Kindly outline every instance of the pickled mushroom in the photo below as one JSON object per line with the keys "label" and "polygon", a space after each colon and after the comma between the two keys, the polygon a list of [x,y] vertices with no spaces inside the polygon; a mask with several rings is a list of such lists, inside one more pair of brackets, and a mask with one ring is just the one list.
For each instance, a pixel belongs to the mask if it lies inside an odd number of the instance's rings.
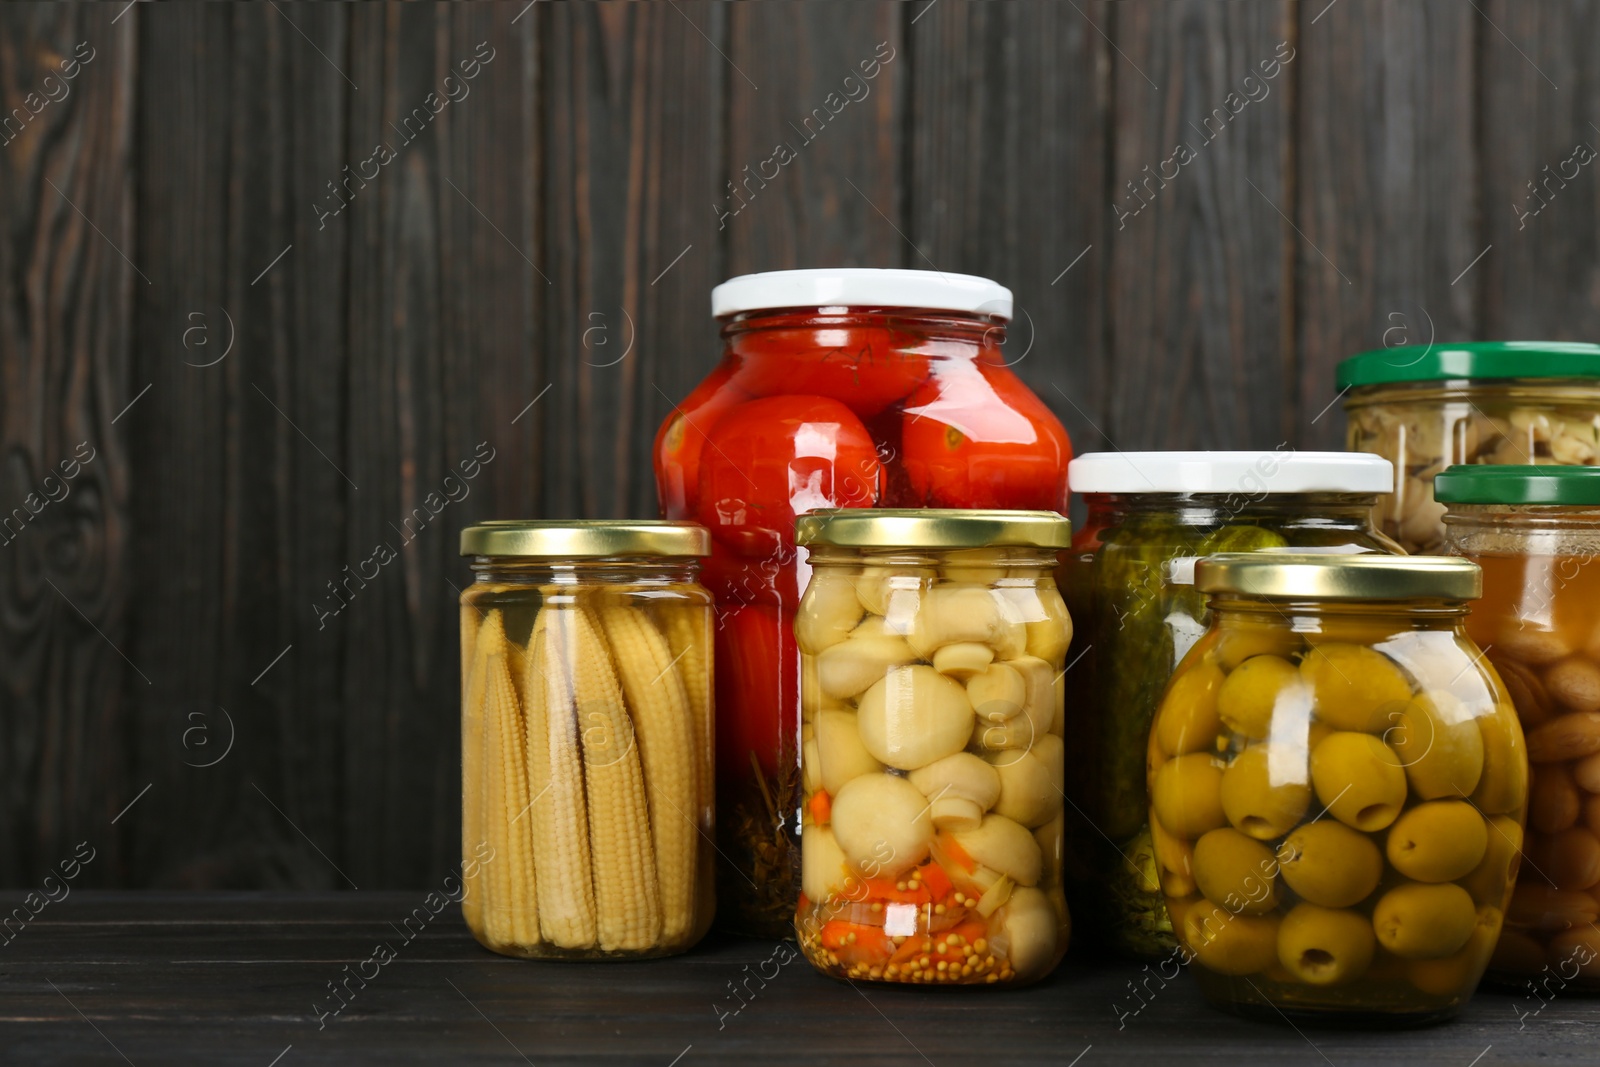
{"label": "pickled mushroom", "polygon": [[1057,912],[1044,892],[1036,888],[1020,887],[1013,890],[1006,905],[1002,926],[1007,943],[1006,948],[1011,965],[1020,978],[1035,977],[1044,973],[1055,960],[1059,924]]}
{"label": "pickled mushroom", "polygon": [[956,642],[976,642],[990,645],[1003,660],[1024,654],[1027,641],[1026,627],[1010,604],[987,587],[976,585],[946,585],[934,587],[923,596],[906,638],[918,657],[929,658],[939,647]]}
{"label": "pickled mushroom", "polygon": [[854,633],[851,637],[824,650],[816,656],[817,681],[823,694],[840,700],[855,697],[874,683],[880,681],[889,669],[914,661],[916,657],[904,638],[886,634]]}
{"label": "pickled mushroom", "polygon": [[907,779],[927,797],[934,826],[942,830],[970,830],[978,827],[985,812],[994,806],[1002,791],[1002,775],[993,767],[971,753],[959,752],[912,771]]}
{"label": "pickled mushroom", "polygon": [[987,759],[998,773],[999,795],[993,807],[995,812],[1028,827],[1037,827],[1049,821],[1062,810],[1064,795],[1063,742],[1052,734],[1045,734],[1035,739],[1033,747],[1023,751],[1007,750],[991,754]]}
{"label": "pickled mushroom", "polygon": [[830,794],[837,794],[846,783],[863,774],[881,771],[884,767],[863,745],[858,731],[856,714],[848,711],[829,710],[818,713],[815,726],[816,757],[819,769],[822,788]]}
{"label": "pickled mushroom", "polygon": [[814,574],[795,617],[795,635],[801,651],[815,654],[844,641],[862,619],[863,611],[851,578],[838,574]]}
{"label": "pickled mushroom", "polygon": [[992,813],[985,816],[979,826],[972,830],[951,832],[950,836],[965,853],[978,863],[1023,886],[1036,886],[1041,871],[1042,857],[1038,844],[1028,830],[1014,820]]}
{"label": "pickled mushroom", "polygon": [[885,773],[862,775],[846,783],[832,800],[831,821],[833,836],[849,863],[869,877],[892,877],[912,868],[928,856],[934,833],[928,802],[923,793],[906,779]]}
{"label": "pickled mushroom", "polygon": [[962,685],[924,665],[895,667],[871,685],[859,700],[858,730],[865,749],[881,762],[902,770],[912,770],[963,750],[972,734],[974,714]]}

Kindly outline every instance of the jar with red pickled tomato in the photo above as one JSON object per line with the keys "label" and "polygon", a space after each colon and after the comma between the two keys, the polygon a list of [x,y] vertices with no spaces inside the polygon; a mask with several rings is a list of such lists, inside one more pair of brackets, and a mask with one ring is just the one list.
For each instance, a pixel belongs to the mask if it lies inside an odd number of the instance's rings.
{"label": "jar with red pickled tomato", "polygon": [[1490,970],[1490,978],[1521,988],[1600,990],[1600,768],[1600,494],[1600,467],[1457,465],[1440,472],[1434,481],[1436,499],[1447,507],[1444,519],[1447,546],[1481,566],[1485,590],[1467,620],[1467,629],[1484,648],[1505,683],[1527,737],[1530,778],[1527,826],[1521,845],[1521,871]]}
{"label": "jar with red pickled tomato", "polygon": [[712,291],[713,314],[723,323],[721,364],[667,417],[656,436],[654,460],[662,517],[697,521],[710,528],[714,542],[701,578],[715,599],[720,922],[728,929],[766,937],[792,937],[799,876],[800,730],[799,652],[793,634],[794,613],[811,574],[805,551],[795,549],[795,517],[818,509],[904,507],[1066,510],[1070,442],[1059,420],[1009,369],[1001,347],[1012,311],[1011,292],[993,281],[965,275],[905,270],[821,269],[762,273],[731,279]]}

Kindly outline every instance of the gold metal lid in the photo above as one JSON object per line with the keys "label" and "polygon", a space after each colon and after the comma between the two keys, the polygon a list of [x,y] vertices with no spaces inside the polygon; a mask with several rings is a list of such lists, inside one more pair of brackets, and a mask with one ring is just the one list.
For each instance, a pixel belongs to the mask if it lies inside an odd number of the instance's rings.
{"label": "gold metal lid", "polygon": [[1023,510],[933,509],[834,509],[811,512],[796,520],[796,544],[880,548],[977,548],[993,546],[1026,546],[1057,549],[1070,545],[1070,521],[1056,512]]}
{"label": "gold metal lid", "polygon": [[633,556],[685,557],[710,555],[710,533],[705,527],[695,523],[652,520],[496,520],[465,528],[461,533],[460,553],[465,556],[548,558],[552,559]]}
{"label": "gold metal lid", "polygon": [[1200,560],[1195,565],[1195,586],[1203,592],[1274,598],[1322,600],[1404,600],[1417,599],[1470,600],[1481,596],[1482,582],[1479,565],[1462,558],[1443,556],[1397,556],[1374,553],[1354,554],[1263,552],[1217,554]]}

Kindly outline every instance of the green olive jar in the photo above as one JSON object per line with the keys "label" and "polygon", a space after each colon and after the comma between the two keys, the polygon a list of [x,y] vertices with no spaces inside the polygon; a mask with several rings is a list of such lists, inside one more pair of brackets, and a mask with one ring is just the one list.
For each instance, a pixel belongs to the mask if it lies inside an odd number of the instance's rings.
{"label": "green olive jar", "polygon": [[1176,670],[1161,700],[1147,746],[1150,821],[1167,904],[1185,961],[1211,1004],[1240,1016],[1405,1027],[1448,1019],[1469,999],[1491,958],[1513,887],[1528,795],[1528,753],[1508,691],[1465,629],[1466,609],[1483,591],[1479,566],[1457,557],[1276,553],[1220,554],[1196,563],[1196,588],[1209,596],[1213,623]]}
{"label": "green olive jar", "polygon": [[1177,944],[1162,899],[1146,811],[1145,742],[1158,699],[1173,669],[1204,631],[1209,620],[1204,601],[1191,586],[1194,560],[1218,552],[1297,549],[1350,552],[1399,553],[1399,547],[1372,526],[1372,506],[1392,482],[1392,464],[1377,456],[1334,452],[1255,451],[1251,452],[1127,452],[1086,454],[1069,466],[1069,485],[1087,502],[1087,519],[1058,571],[1058,581],[1080,635],[1068,667],[1067,775],[1067,888],[1080,931],[1106,948],[1143,959],[1158,959]]}

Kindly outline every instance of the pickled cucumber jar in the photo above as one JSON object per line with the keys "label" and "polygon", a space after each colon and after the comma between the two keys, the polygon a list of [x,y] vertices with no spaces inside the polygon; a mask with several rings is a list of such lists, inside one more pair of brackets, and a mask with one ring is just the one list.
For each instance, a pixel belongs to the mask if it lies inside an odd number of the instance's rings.
{"label": "pickled cucumber jar", "polygon": [[1494,950],[1516,871],[1528,782],[1527,751],[1507,691],[1463,628],[1468,602],[1481,593],[1480,571],[1456,557],[1252,553],[1213,556],[1196,564],[1196,588],[1209,595],[1214,622],[1172,675],[1148,741],[1150,816],[1163,888],[1185,958],[1209,1001],[1238,1014],[1295,1020],[1334,1016],[1374,1024],[1413,1024],[1449,1017],[1470,997]]}
{"label": "pickled cucumber jar", "polygon": [[530,522],[489,522],[462,531],[461,554],[472,557],[473,582],[461,596],[463,917],[480,944],[503,955],[560,959],[639,958],[683,952],[703,936],[713,918],[712,626],[709,594],[696,582],[698,560],[710,550],[708,533],[696,524],[665,522]]}
{"label": "pickled cucumber jar", "polygon": [[1434,499],[1433,478],[1451,464],[1536,465],[1592,465],[1600,463],[1600,344],[1554,342],[1505,341],[1446,345],[1402,346],[1361,353],[1340,362],[1337,374],[1347,418],[1349,449],[1384,455],[1395,464],[1395,481],[1379,503],[1377,524],[1409,552],[1440,551],[1444,538],[1444,505]]}
{"label": "pickled cucumber jar", "polygon": [[1482,645],[1508,688],[1526,734],[1531,765],[1529,809],[1521,872],[1490,972],[1490,978],[1518,986],[1555,980],[1547,989],[1600,990],[1600,765],[1600,540],[1600,468],[1533,466],[1456,466],[1435,478],[1435,494],[1448,508],[1445,518],[1448,547],[1482,567],[1485,591],[1467,619],[1467,631]]}
{"label": "pickled cucumber jar", "polygon": [[1078,457],[1068,470],[1072,488],[1086,498],[1088,518],[1062,563],[1061,586],[1082,637],[1066,678],[1070,691],[1084,695],[1068,707],[1067,877],[1069,900],[1081,926],[1106,948],[1150,960],[1170,952],[1176,943],[1158,884],[1151,834],[1146,823],[1145,744],[1155,706],[1173,668],[1204,631],[1208,621],[1204,600],[1191,586],[1194,560],[1218,552],[1297,548],[1329,551],[1398,553],[1399,547],[1372,527],[1372,505],[1391,484],[1391,465],[1381,458],[1361,454],[1257,451],[1100,453]]}
{"label": "pickled cucumber jar", "polygon": [[802,655],[802,885],[794,926],[803,952],[820,971],[836,978],[914,984],[1027,983],[1048,974],[1065,952],[1071,927],[1062,888],[1063,664],[1072,626],[1051,574],[1058,551],[1069,539],[1069,522],[1054,512],[886,510],[822,511],[799,519],[795,530],[815,569],[796,616],[795,632]]}

